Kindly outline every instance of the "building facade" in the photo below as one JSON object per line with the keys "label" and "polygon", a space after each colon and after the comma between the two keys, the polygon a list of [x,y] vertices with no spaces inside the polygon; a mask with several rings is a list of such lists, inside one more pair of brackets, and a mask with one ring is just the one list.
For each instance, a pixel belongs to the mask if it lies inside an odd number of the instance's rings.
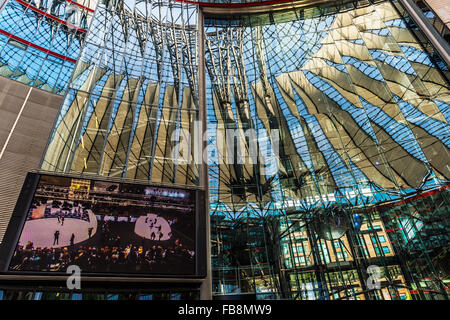
{"label": "building facade", "polygon": [[[208,251],[204,253],[209,265],[206,278],[196,282],[175,282],[164,287],[150,281],[120,293],[114,288],[108,291],[101,279],[88,292],[60,292],[64,298],[170,298],[229,298],[318,300],[339,299],[347,300],[448,299],[449,195],[450,56],[446,15],[430,1],[388,0],[334,1],[179,1],[175,0],[33,1],[12,0],[0,2],[0,71],[7,86],[25,88],[61,103],[59,110],[48,110],[46,135],[32,152],[42,160],[17,169],[16,194],[0,193],[1,202],[15,204],[27,171],[80,179],[97,179],[202,190],[206,192]],[[3,298],[56,298],[54,289],[27,290],[5,273]],[[22,110],[29,110],[28,95],[13,120],[6,123],[5,142],[0,161],[15,161],[2,156],[21,141],[9,141],[20,129]],[[4,210],[2,234],[13,211],[11,204]],[[12,109],[7,99],[0,108]],[[42,111],[54,102],[44,102]]]}

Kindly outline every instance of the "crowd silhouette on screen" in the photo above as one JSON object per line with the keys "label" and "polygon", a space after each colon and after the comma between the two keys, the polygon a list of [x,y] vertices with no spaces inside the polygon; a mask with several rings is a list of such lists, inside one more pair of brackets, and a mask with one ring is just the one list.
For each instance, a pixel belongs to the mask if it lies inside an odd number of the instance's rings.
{"label": "crowd silhouette on screen", "polygon": [[53,218],[57,218],[58,223],[62,225],[64,224],[64,218],[78,219],[90,222],[89,214],[87,209],[77,203],[74,203],[66,201],[63,202],[55,200],[51,204],[44,201],[34,201],[29,211],[27,216],[27,220],[36,220],[36,218],[33,214],[33,210],[38,208],[40,206],[45,205],[44,214],[41,219]]}
{"label": "crowd silhouette on screen", "polygon": [[51,271],[65,271],[69,265],[75,264],[80,267],[82,271],[98,273],[109,272],[139,272],[162,273],[181,272],[177,268],[182,268],[181,271],[193,264],[194,256],[194,252],[184,248],[180,242],[173,245],[164,247],[160,245],[154,245],[148,248],[142,246],[128,245],[97,247],[80,246],[76,248],[70,246],[59,248],[40,248],[34,249],[30,243],[20,250],[16,250],[12,263],[12,269],[20,270]]}
{"label": "crowd silhouette on screen", "polygon": [[[193,250],[184,246],[179,238],[164,244],[155,244],[151,241],[142,240],[140,244],[132,243],[123,239],[112,230],[110,221],[103,221],[98,227],[100,232],[96,244],[74,245],[75,234],[70,237],[70,246],[55,248],[35,248],[31,240],[24,246],[17,247],[11,263],[11,269],[16,270],[45,271],[65,271],[69,265],[75,264],[80,267],[82,271],[97,273],[110,272],[137,273],[142,272],[166,274],[171,273],[184,273],[195,265],[195,254]],[[58,244],[59,232],[55,230],[54,237],[54,244]],[[92,234],[91,227],[88,231]]]}

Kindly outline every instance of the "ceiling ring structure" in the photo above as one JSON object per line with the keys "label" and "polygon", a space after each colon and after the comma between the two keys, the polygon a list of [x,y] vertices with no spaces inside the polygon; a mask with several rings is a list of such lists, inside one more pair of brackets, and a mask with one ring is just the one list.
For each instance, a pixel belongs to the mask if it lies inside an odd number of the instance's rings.
{"label": "ceiling ring structure", "polygon": [[243,0],[239,1],[227,0],[204,0],[200,1],[190,0],[175,0],[179,2],[198,5],[202,8],[204,13],[214,15],[228,15],[243,14],[267,12],[277,10],[289,9],[319,4],[329,2],[329,0]]}

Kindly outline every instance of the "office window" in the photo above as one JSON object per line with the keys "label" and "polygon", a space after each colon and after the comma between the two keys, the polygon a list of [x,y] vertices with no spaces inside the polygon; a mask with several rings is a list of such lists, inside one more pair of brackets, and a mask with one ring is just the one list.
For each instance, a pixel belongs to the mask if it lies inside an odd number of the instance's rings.
{"label": "office window", "polygon": [[82,294],[80,293],[76,293],[72,294],[72,300],[82,300]]}

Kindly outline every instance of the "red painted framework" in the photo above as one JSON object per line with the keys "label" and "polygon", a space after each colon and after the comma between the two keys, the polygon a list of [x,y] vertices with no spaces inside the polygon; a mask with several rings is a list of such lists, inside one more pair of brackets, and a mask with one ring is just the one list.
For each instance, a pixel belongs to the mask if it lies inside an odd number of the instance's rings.
{"label": "red painted framework", "polygon": [[445,190],[450,188],[450,184],[444,186],[424,192],[414,196],[412,196],[403,200],[396,201],[394,202],[381,204],[376,206],[377,208],[378,209],[392,207],[401,205],[413,202],[425,197],[428,197],[439,193]]}
{"label": "red painted framework", "polygon": [[85,33],[88,31],[87,30],[80,28],[77,27],[65,21],[60,19],[41,10],[24,1],[20,0],[14,0],[17,2],[29,8],[34,11],[39,13],[47,17],[71,28],[81,32]]}
{"label": "red painted framework", "polygon": [[[76,63],[76,60],[60,54],[35,44],[29,41],[14,35],[4,30],[0,29],[0,33],[14,40],[26,45],[60,59],[66,61],[73,63]],[[58,22],[83,33],[87,33],[87,30],[77,27],[43,11],[22,0],[15,0],[15,1],[32,10],[41,14]],[[95,11],[74,1],[70,0],[65,0],[68,2],[86,10],[91,12]]]}

